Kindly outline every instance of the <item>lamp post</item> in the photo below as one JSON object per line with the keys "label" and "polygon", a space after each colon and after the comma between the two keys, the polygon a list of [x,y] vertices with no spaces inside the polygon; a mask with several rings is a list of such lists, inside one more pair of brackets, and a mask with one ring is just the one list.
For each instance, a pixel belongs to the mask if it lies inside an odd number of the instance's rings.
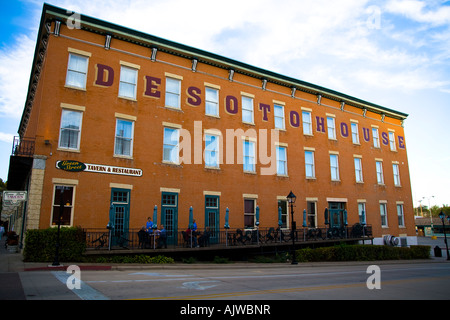
{"label": "lamp post", "polygon": [[292,256],[293,256],[292,260],[292,264],[298,264],[296,260],[295,253],[295,240],[294,233],[296,228],[295,226],[293,206],[296,200],[296,196],[290,191],[289,195],[287,197],[288,203],[290,204],[291,214],[291,219],[292,239]]}
{"label": "lamp post", "polygon": [[[450,260],[449,252],[448,247],[446,235],[445,226],[444,222],[445,214],[441,211],[439,214],[439,218],[441,218],[442,222],[443,229],[444,235],[444,240],[446,247],[447,256],[447,260]],[[447,219],[450,223],[450,216],[447,216]]]}

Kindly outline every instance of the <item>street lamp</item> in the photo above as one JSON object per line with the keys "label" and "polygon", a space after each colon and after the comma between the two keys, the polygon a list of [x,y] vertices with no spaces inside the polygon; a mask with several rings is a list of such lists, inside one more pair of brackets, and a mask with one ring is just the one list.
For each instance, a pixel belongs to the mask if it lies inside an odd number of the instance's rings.
{"label": "street lamp", "polygon": [[296,196],[294,195],[292,191],[291,190],[288,196],[287,195],[287,200],[290,205],[291,211],[291,219],[292,239],[292,256],[293,256],[292,260],[292,264],[297,264],[295,253],[295,240],[294,233],[296,228],[294,218],[293,204],[294,204],[296,200]]}
{"label": "street lamp", "polygon": [[[444,222],[445,214],[441,211],[439,214],[439,218],[441,218],[443,228],[444,236],[444,241],[446,246],[447,256],[447,260],[450,260],[449,252],[448,247],[446,235],[445,226]],[[450,223],[450,216],[447,216],[447,219]]]}

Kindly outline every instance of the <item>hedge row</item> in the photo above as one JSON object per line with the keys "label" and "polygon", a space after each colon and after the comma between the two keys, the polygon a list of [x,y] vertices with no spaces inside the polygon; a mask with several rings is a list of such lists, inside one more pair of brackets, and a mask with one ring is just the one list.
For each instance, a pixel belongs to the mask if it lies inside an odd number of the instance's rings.
{"label": "hedge row", "polygon": [[175,263],[173,258],[160,255],[153,257],[146,255],[138,255],[134,256],[121,256],[101,257],[95,258],[95,262],[100,263],[127,263],[148,264],[158,264]]}
{"label": "hedge row", "polygon": [[393,247],[381,245],[341,245],[339,246],[314,248],[316,249],[307,248],[301,249],[296,251],[296,255],[297,261],[302,262],[333,261],[363,261],[386,260],[398,260],[421,259],[426,259],[430,258],[430,246],[419,246],[421,245],[406,247]]}
{"label": "hedge row", "polygon": [[[26,231],[24,252],[23,253],[25,261],[40,262],[50,262],[54,260],[56,250],[57,236],[57,228],[47,228],[49,229],[30,230]],[[83,254],[86,248],[85,235],[82,229],[78,227],[65,227],[60,229],[59,261],[70,262],[83,260]]]}

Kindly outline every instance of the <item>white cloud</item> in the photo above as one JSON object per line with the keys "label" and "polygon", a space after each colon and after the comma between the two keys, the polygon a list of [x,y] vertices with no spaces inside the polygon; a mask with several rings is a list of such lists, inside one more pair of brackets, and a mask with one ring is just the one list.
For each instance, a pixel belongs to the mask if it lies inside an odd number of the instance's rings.
{"label": "white cloud", "polygon": [[428,23],[435,26],[444,25],[450,23],[450,6],[437,6],[437,4],[440,4],[440,1],[429,1],[407,0],[390,0],[385,7],[386,10],[393,13],[401,14],[412,20],[422,23]]}
{"label": "white cloud", "polygon": [[20,118],[25,102],[33,57],[34,57],[34,50],[35,42],[25,35],[21,35],[16,38],[16,42],[11,47],[4,47],[0,49],[0,116],[5,117]]}

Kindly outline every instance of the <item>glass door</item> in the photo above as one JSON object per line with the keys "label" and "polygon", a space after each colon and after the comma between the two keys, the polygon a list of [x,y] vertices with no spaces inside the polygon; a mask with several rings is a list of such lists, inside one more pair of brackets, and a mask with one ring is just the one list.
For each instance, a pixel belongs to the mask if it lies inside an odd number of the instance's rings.
{"label": "glass door", "polygon": [[205,198],[205,231],[209,233],[209,242],[215,244],[213,243],[218,243],[219,237],[219,223],[220,219],[219,212],[220,212],[219,207],[219,196],[215,196],[207,195]]}

